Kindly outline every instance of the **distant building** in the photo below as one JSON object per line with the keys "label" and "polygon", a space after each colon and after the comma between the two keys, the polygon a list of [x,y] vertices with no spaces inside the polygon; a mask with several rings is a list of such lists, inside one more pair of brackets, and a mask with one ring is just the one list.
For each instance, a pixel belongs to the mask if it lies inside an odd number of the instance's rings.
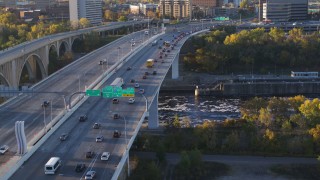
{"label": "distant building", "polygon": [[56,1],[57,0],[33,0],[35,4],[36,9],[39,9],[44,11],[54,4]]}
{"label": "distant building", "polygon": [[98,25],[102,23],[102,0],[69,0],[70,22],[76,22],[80,20],[82,18],[87,18],[93,26],[94,25]]}
{"label": "distant building", "polygon": [[234,16],[238,14],[238,10],[240,9],[236,8],[222,7],[218,7],[214,9],[214,14],[217,16],[223,16],[227,17]]}
{"label": "distant building", "polygon": [[137,5],[130,5],[130,13],[133,14],[139,14],[140,10],[139,6]]}
{"label": "distant building", "polygon": [[40,15],[40,10],[30,10],[28,11],[20,11],[20,18],[23,19],[27,20],[28,19],[38,19]]}
{"label": "distant building", "polygon": [[139,3],[140,11],[141,14],[147,15],[147,12],[150,11],[154,12],[154,14],[157,10],[158,6],[157,4],[145,4]]}
{"label": "distant building", "polygon": [[12,8],[16,8],[16,4],[17,0],[3,0],[3,3],[5,7]]}
{"label": "distant building", "polygon": [[188,0],[160,0],[159,5],[160,12],[160,16],[170,18],[185,18],[190,17],[190,1]]}
{"label": "distant building", "polygon": [[46,13],[49,18],[54,19],[59,19],[63,20],[64,19],[69,20],[70,16],[69,9],[69,2],[67,1],[63,1],[65,2],[59,2],[54,4],[48,8],[46,9]]}
{"label": "distant building", "polygon": [[263,21],[281,22],[294,21],[305,20],[307,19],[308,9],[308,0],[266,0],[266,3],[263,3]]}

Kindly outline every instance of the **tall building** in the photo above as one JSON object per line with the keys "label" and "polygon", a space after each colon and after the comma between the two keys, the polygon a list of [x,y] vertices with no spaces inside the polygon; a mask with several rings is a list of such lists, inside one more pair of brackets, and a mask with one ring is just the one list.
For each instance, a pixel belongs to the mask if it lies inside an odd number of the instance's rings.
{"label": "tall building", "polygon": [[175,18],[185,18],[190,17],[190,1],[188,0],[160,0],[159,5],[160,10],[160,14],[162,17]]}
{"label": "tall building", "polygon": [[190,3],[194,6],[206,7],[210,8],[213,7],[217,7],[219,3],[219,1],[217,0],[192,0],[192,3]]}
{"label": "tall building", "polygon": [[69,0],[69,4],[70,20],[72,22],[76,22],[80,20],[82,18],[87,18],[93,26],[94,25],[98,25],[102,23],[102,0]]}
{"label": "tall building", "polygon": [[263,3],[263,18],[265,21],[280,22],[294,21],[301,20],[305,20],[307,19],[308,9],[308,0],[266,0],[266,3]]}
{"label": "tall building", "polygon": [[33,0],[35,4],[36,9],[44,10],[44,11],[54,4],[56,0]]}

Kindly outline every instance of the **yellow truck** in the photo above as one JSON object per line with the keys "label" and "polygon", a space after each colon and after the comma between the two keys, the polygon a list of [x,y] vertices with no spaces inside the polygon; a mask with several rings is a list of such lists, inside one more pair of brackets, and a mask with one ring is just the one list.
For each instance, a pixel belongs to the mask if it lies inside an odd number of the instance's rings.
{"label": "yellow truck", "polygon": [[154,59],[148,59],[146,62],[146,67],[151,68],[153,67],[154,63]]}

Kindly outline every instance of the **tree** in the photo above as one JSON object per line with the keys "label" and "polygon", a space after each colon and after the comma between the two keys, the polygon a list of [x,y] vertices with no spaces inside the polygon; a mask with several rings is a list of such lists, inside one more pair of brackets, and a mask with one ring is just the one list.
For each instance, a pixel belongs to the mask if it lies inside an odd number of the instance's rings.
{"label": "tree", "polygon": [[81,18],[79,21],[80,28],[86,28],[90,26],[90,21],[86,18]]}
{"label": "tree", "polygon": [[197,131],[199,128],[200,139],[203,140],[206,146],[204,146],[210,150],[214,150],[215,149],[217,145],[216,128],[216,124],[214,122],[210,121],[205,121],[202,126],[197,127]]}
{"label": "tree", "polygon": [[127,18],[123,15],[121,15],[118,19],[119,22],[122,22],[127,21]]}
{"label": "tree", "polygon": [[185,151],[183,151],[180,156],[181,156],[180,161],[178,165],[179,170],[181,174],[181,175],[188,176],[189,173],[190,175],[190,168],[192,167],[191,164],[192,166],[188,153]]}
{"label": "tree", "polygon": [[190,118],[186,117],[183,117],[182,123],[183,125],[183,127],[188,128],[192,127],[191,126],[191,122]]}
{"label": "tree", "polygon": [[106,20],[114,21],[114,17],[115,13],[113,11],[109,10],[105,10],[104,16]]}
{"label": "tree", "polygon": [[315,142],[319,142],[320,144],[320,124],[317,124],[315,128],[312,128],[308,131],[309,133],[313,138]]}
{"label": "tree", "polygon": [[192,166],[193,167],[197,167],[200,171],[202,168],[203,164],[202,160],[202,156],[201,152],[197,149],[196,150],[192,150],[188,152],[189,159]]}
{"label": "tree", "polygon": [[150,10],[148,11],[147,12],[147,17],[152,18],[156,18],[156,13]]}
{"label": "tree", "polygon": [[3,12],[5,13],[0,13],[0,25],[6,25],[13,24],[17,24],[17,19],[16,15],[10,12]]}
{"label": "tree", "polygon": [[258,119],[259,117],[261,107],[262,108],[266,108],[267,106],[267,101],[265,99],[256,97],[252,99],[244,102],[244,103],[240,108],[241,115],[243,119],[248,119],[246,120],[254,121]]}
{"label": "tree", "polygon": [[175,114],[173,122],[173,127],[178,128],[182,127],[181,126],[178,114]]}
{"label": "tree", "polygon": [[159,143],[157,148],[156,151],[156,157],[158,158],[159,162],[165,162],[166,158],[165,148],[163,144],[164,143]]}
{"label": "tree", "polygon": [[241,9],[249,7],[248,6],[248,0],[242,0],[240,4],[240,7]]}
{"label": "tree", "polygon": [[264,108],[261,108],[260,111],[259,118],[259,122],[264,125],[264,126],[269,127],[271,126],[273,117],[272,116],[270,112],[269,113],[268,109]]}
{"label": "tree", "polygon": [[239,135],[236,131],[232,131],[232,133],[227,136],[225,140],[226,140],[225,147],[229,150],[234,151],[239,148],[240,142]]}
{"label": "tree", "polygon": [[304,117],[306,117],[309,126],[314,127],[315,125],[320,123],[320,100],[317,98],[316,98],[311,101],[312,100],[307,100],[301,105],[299,109],[301,113],[302,113]]}

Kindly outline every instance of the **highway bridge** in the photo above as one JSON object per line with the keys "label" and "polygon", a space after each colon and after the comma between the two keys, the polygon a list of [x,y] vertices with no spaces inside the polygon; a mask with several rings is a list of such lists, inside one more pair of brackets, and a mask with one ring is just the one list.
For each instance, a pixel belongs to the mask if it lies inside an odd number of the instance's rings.
{"label": "highway bridge", "polygon": [[56,34],[47,36],[20,44],[14,47],[4,51],[0,52],[0,85],[3,85],[12,89],[17,89],[19,85],[22,72],[23,68],[26,66],[28,73],[30,79],[35,79],[37,74],[41,74],[41,79],[48,77],[49,53],[51,51],[57,52],[57,56],[61,56],[63,52],[72,51],[74,43],[77,40],[83,39],[83,37],[86,33],[93,32],[99,32],[103,36],[107,35],[109,32],[113,32],[120,28],[126,27],[131,30],[131,32],[138,28],[140,29],[145,28],[148,26],[149,21],[145,20],[141,21],[134,21],[114,23],[107,25],[94,27]]}
{"label": "highway bridge", "polygon": [[[182,45],[190,36],[207,31],[201,29],[201,23],[176,27],[167,29],[166,33],[162,33],[147,39],[142,31],[130,34],[81,58],[37,84],[33,89],[35,93],[28,94],[24,93],[0,107],[0,130],[3,135],[0,138],[0,142],[10,145],[10,151],[3,156],[0,171],[3,179],[83,179],[86,171],[94,169],[97,173],[96,179],[117,179],[121,175],[128,159],[129,150],[145,117],[148,116],[149,128],[158,128],[158,95],[161,84],[170,67],[172,66],[172,78],[178,78],[178,66],[179,52]],[[127,87],[133,87],[132,79],[140,84],[140,88],[145,90],[144,95],[136,92],[135,103],[130,105],[127,98],[120,98],[119,104],[113,104],[111,99],[99,97],[88,97],[81,94],[74,96],[71,100],[72,107],[67,107],[66,99],[76,92],[83,92],[86,88],[99,89],[111,84],[116,77],[122,77]],[[28,145],[28,153],[22,156],[15,155],[17,148],[13,129],[15,121],[24,121]],[[53,155],[62,158],[62,165],[55,175],[44,175],[44,165]],[[170,52],[166,52],[167,56],[159,60],[159,46],[164,41],[177,41],[177,45]],[[86,169],[81,173],[75,173],[74,168],[77,163],[86,163]],[[153,68],[146,68],[145,63],[150,57],[158,60]],[[103,151],[112,152],[109,161],[101,161],[100,156]],[[90,159],[85,158],[86,151],[94,151],[94,157]],[[64,141],[58,140],[62,133],[68,133],[69,137]],[[123,134],[118,138],[113,138],[114,129],[119,131]],[[103,142],[97,143],[94,139],[101,134],[104,138]],[[79,117],[86,114],[89,118],[84,122],[79,122]],[[178,41],[174,38],[183,32],[189,32]],[[94,123],[101,123],[101,129],[92,128]],[[156,46],[151,46],[151,42],[158,39],[160,43]],[[45,100],[51,104],[46,107],[40,106]],[[113,119],[113,113],[119,113],[120,119]],[[99,65],[100,60],[107,60],[107,64]],[[145,72],[150,72],[146,79],[142,78]],[[136,46],[131,47],[132,38],[136,42]],[[155,69],[156,75],[151,74]]]}

